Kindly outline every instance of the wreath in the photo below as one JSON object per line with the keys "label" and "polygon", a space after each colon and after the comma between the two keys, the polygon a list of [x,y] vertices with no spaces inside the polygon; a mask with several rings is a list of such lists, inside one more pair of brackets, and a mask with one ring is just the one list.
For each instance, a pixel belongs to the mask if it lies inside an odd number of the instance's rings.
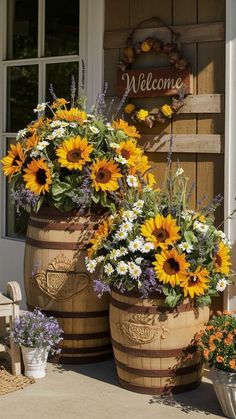
{"label": "wreath", "polygon": [[[190,66],[187,61],[183,56],[181,52],[180,34],[176,32],[167,25],[160,19],[157,17],[153,17],[140,22],[131,32],[126,41],[126,47],[124,48],[123,59],[119,62],[118,67],[123,71],[131,68],[131,64],[135,62],[136,57],[141,54],[146,54],[152,51],[156,53],[159,56],[163,56],[167,57],[172,67],[173,66],[179,70],[184,70]],[[184,88],[179,89],[179,94],[171,97],[171,104],[165,104],[159,108],[155,108],[150,111],[142,108],[137,109],[133,103],[128,103],[124,108],[125,113],[130,116],[130,117],[134,123],[140,123],[152,128],[155,123],[164,124],[168,121],[167,120],[172,118],[173,114],[177,113],[184,104]],[[136,30],[145,22],[150,21],[151,20],[155,20],[162,23],[164,26],[168,28],[173,36],[174,42],[165,43],[154,37],[148,37],[143,41],[133,42],[133,36]]]}

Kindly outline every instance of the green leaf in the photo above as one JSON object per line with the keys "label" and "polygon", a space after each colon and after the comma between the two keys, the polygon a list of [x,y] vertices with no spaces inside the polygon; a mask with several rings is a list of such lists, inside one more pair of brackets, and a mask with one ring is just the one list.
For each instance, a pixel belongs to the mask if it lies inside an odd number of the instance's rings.
{"label": "green leaf", "polygon": [[36,205],[34,211],[35,209],[36,214],[38,212],[41,207],[43,203],[45,198],[42,196],[41,196]]}
{"label": "green leaf", "polygon": [[175,294],[177,295],[171,294],[170,294],[166,297],[165,301],[167,305],[168,304],[171,308],[174,308],[177,304],[181,297],[181,294]]}
{"label": "green leaf", "polygon": [[57,197],[58,195],[62,195],[69,191],[71,187],[70,185],[64,182],[59,182],[61,183],[54,183],[52,186],[52,195]]}
{"label": "green leaf", "polygon": [[184,237],[187,242],[194,243],[198,242],[198,240],[192,231],[185,231],[184,233]]}
{"label": "green leaf", "polygon": [[211,298],[210,295],[203,295],[205,296],[198,297],[196,300],[197,305],[201,307],[206,306],[210,306],[211,302]]}
{"label": "green leaf", "polygon": [[99,203],[100,199],[100,194],[98,192],[94,191],[91,196],[92,199],[94,203],[97,203],[95,204]]}

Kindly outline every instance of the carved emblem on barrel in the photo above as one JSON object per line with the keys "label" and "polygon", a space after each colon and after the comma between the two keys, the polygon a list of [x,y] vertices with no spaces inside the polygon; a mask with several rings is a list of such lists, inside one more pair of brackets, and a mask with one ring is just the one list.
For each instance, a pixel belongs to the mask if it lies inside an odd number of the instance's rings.
{"label": "carved emblem on barrel", "polygon": [[122,331],[128,338],[137,343],[149,343],[157,339],[165,339],[169,331],[167,327],[164,325],[159,326],[155,325],[155,315],[137,314],[132,314],[128,320],[124,320],[120,322],[119,326]]}

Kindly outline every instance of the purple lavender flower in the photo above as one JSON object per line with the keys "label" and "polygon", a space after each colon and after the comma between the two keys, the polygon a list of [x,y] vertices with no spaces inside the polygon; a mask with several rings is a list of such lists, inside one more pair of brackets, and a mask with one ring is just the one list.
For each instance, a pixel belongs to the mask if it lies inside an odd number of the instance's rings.
{"label": "purple lavender flower", "polygon": [[37,196],[32,192],[28,189],[25,189],[23,185],[20,185],[18,189],[14,192],[12,189],[11,196],[16,206],[16,209],[19,214],[20,212],[20,208],[22,208],[29,212],[35,207],[41,196]]}
{"label": "purple lavender flower", "polygon": [[104,293],[109,292],[110,294],[111,290],[111,289],[109,285],[99,280],[94,280],[93,283],[93,287],[95,292],[100,299]]}
{"label": "purple lavender flower", "polygon": [[162,292],[162,287],[158,282],[156,278],[155,272],[153,268],[151,267],[149,267],[145,269],[144,274],[144,279],[140,288],[140,291],[142,295],[142,298],[148,298],[149,294],[152,292]]}

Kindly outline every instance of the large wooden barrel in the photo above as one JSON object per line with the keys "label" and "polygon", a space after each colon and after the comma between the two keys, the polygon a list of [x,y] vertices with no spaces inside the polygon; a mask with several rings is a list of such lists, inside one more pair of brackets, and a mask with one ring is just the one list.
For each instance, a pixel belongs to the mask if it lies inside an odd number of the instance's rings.
{"label": "large wooden barrel", "polygon": [[93,291],[92,280],[95,274],[88,274],[85,265],[86,248],[98,223],[101,219],[101,215],[93,216],[77,216],[68,213],[64,214],[53,209],[43,208],[38,213],[30,216],[26,240],[24,270],[25,286],[28,308],[40,307],[45,314],[56,316],[64,332],[64,340],[61,345],[62,349],[59,362],[68,363],[81,363],[94,362],[106,359],[112,356],[109,327],[109,300],[108,295],[99,300]]}
{"label": "large wooden barrel", "polygon": [[133,292],[123,294],[113,290],[110,302],[110,323],[112,342],[118,377],[121,386],[132,391],[149,394],[163,394],[171,392],[181,392],[190,390],[195,388],[200,384],[203,366],[199,354],[189,345],[195,334],[202,328],[209,317],[209,310],[206,306],[195,311],[186,300],[176,311],[168,311],[159,293],[154,295],[149,299],[140,299],[137,293]]}

